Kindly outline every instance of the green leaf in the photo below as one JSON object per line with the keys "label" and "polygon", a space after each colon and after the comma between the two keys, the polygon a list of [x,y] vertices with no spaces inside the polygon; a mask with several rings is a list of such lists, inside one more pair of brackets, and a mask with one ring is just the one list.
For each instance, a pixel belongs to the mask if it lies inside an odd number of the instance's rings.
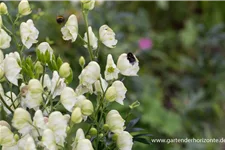
{"label": "green leaf", "polygon": [[133,138],[133,140],[144,144],[150,145],[152,143],[150,141],[144,138]]}

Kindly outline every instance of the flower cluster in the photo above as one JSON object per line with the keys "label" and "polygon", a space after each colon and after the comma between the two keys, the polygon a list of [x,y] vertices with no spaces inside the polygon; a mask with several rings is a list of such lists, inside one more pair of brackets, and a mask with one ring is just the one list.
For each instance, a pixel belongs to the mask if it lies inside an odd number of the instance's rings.
{"label": "flower cluster", "polygon": [[[79,36],[83,42],[84,47],[88,49],[91,61],[86,66],[84,56],[79,59],[82,70],[78,78],[80,82],[75,89],[68,87],[73,78],[73,72],[70,66],[67,62],[63,62],[60,57],[55,56],[54,52],[49,43],[45,42],[39,43],[36,49],[36,59],[34,62],[30,56],[24,57],[22,52],[26,49],[33,47],[34,43],[38,43],[38,38],[39,32],[34,23],[31,19],[21,23],[19,27],[20,33],[20,44],[16,40],[17,51],[4,55],[2,50],[10,47],[11,37],[16,35],[3,25],[1,17],[0,42],[0,82],[6,84],[0,84],[0,106],[6,112],[9,122],[0,120],[0,144],[3,150],[12,149],[18,150],[23,149],[30,150],[43,149],[47,150],[68,149],[76,150],[113,149],[116,147],[121,150],[131,150],[133,143],[133,136],[126,130],[125,121],[117,110],[109,110],[109,106],[113,101],[123,105],[126,97],[127,89],[121,80],[122,76],[137,76],[139,69],[139,62],[135,55],[131,53],[122,53],[115,64],[112,54],[108,54],[104,74],[101,74],[101,67],[96,61],[99,50],[99,40],[108,48],[114,48],[117,43],[116,36],[112,29],[106,25],[101,26],[99,30],[99,39],[95,35],[92,29],[88,24],[87,18],[88,12],[94,8],[95,0],[81,0],[84,18],[86,23],[86,31],[83,38],[78,34],[78,22],[76,17],[73,13],[61,29],[63,39],[66,40],[76,41]],[[18,6],[18,17],[15,22],[24,16],[28,15],[32,12],[28,0],[22,0]],[[11,18],[5,3],[0,3],[0,14]],[[75,138],[72,133],[80,123],[89,124],[90,129],[77,129]],[[15,23],[12,23],[13,28],[17,27]]]}

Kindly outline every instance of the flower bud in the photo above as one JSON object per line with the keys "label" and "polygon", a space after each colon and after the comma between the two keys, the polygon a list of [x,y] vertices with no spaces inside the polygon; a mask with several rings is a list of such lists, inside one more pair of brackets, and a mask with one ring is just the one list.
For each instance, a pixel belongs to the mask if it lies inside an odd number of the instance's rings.
{"label": "flower bud", "polygon": [[112,86],[108,88],[106,92],[105,97],[107,101],[111,102],[115,101],[117,96],[117,92],[115,87]]}
{"label": "flower bud", "polygon": [[85,63],[85,59],[82,55],[79,59],[79,63],[82,68],[84,67]]}
{"label": "flower bud", "polygon": [[0,5],[0,15],[4,14],[8,14],[8,10],[6,4],[3,2],[1,2]]}
{"label": "flower bud", "polygon": [[110,130],[109,129],[109,125],[108,124],[104,124],[103,126],[103,130],[106,131]]}
{"label": "flower bud", "polygon": [[20,135],[16,134],[15,133],[14,138],[17,142],[19,140],[19,136]]}
{"label": "flower bud", "polygon": [[64,63],[60,66],[59,73],[60,77],[65,78],[69,77],[69,76],[71,72],[71,68],[69,64],[68,63]]}
{"label": "flower bud", "polygon": [[112,139],[114,141],[116,141],[118,137],[118,135],[117,134],[113,134]]}
{"label": "flower bud", "polygon": [[102,132],[100,135],[99,133],[99,138],[102,138],[104,136]]}
{"label": "flower bud", "polygon": [[37,74],[42,74],[43,72],[43,66],[42,66],[40,61],[37,61],[34,66],[34,68]]}
{"label": "flower bud", "polygon": [[82,4],[83,4],[83,8],[86,10],[92,10],[93,9],[95,4],[95,0],[81,0]]}
{"label": "flower bud", "polygon": [[82,113],[80,108],[78,107],[76,107],[73,111],[71,116],[71,120],[76,124],[80,123],[82,120]]}
{"label": "flower bud", "polygon": [[83,115],[88,116],[92,114],[93,112],[94,111],[92,102],[89,100],[85,100],[81,101],[81,111]]}
{"label": "flower bud", "polygon": [[28,1],[26,0],[21,0],[21,1],[18,6],[18,11],[21,16],[25,16],[30,14],[32,12]]}
{"label": "flower bud", "polygon": [[0,122],[0,126],[5,126],[9,128],[10,129],[12,128],[10,126],[6,121],[2,120]]}
{"label": "flower bud", "polygon": [[93,136],[97,135],[97,129],[95,128],[91,128],[89,132],[89,134]]}
{"label": "flower bud", "polygon": [[91,135],[87,135],[85,138],[87,139],[91,139]]}
{"label": "flower bud", "polygon": [[107,114],[106,119],[106,124],[110,125],[109,126],[110,131],[115,132],[113,133],[117,133],[120,132],[124,130],[124,126],[125,120],[122,118],[117,110],[112,110]]}

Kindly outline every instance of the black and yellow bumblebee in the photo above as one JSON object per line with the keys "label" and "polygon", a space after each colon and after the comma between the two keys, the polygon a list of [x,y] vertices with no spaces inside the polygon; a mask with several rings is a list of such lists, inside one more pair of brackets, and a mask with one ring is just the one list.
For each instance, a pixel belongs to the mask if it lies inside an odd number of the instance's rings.
{"label": "black and yellow bumblebee", "polygon": [[59,24],[61,24],[65,22],[65,20],[64,16],[60,15],[59,14],[56,18],[56,22]]}
{"label": "black and yellow bumblebee", "polygon": [[127,55],[127,58],[129,62],[130,62],[133,66],[136,61],[135,57],[134,56],[130,51]]}

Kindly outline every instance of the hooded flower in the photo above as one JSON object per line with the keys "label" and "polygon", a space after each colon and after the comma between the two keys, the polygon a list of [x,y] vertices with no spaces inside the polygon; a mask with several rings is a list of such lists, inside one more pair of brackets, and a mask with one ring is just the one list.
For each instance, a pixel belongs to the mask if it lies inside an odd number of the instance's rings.
{"label": "hooded flower", "polygon": [[137,76],[137,72],[139,71],[139,62],[135,55],[131,54],[133,53],[129,53],[127,54],[124,53],[120,55],[117,62],[117,66],[120,71],[120,73],[126,76]]}
{"label": "hooded flower", "polygon": [[[100,78],[100,69],[99,65],[95,61],[91,61],[82,71],[78,78],[79,78],[80,82],[80,84],[76,90],[80,94],[82,94],[88,92],[88,91],[92,93],[93,90],[92,85],[93,84]],[[86,89],[86,90],[81,89],[83,88]],[[83,92],[80,92],[81,91]]]}
{"label": "hooded flower", "polygon": [[60,77],[57,71],[55,71],[54,70],[53,75],[51,82],[51,93],[53,98],[54,98],[59,95],[61,95],[61,94],[63,90],[66,86],[66,84],[64,82],[64,78],[60,78]]}
{"label": "hooded flower", "polygon": [[123,101],[125,97],[125,95],[127,91],[126,87],[124,86],[123,82],[119,81],[115,81],[111,86],[112,87],[109,87],[106,93],[106,97],[108,97],[108,96],[112,98],[113,98],[113,100],[111,99],[106,99],[110,101],[115,101],[122,105],[123,105]]}
{"label": "hooded flower", "polygon": [[18,132],[24,135],[30,132],[33,127],[31,125],[32,123],[30,113],[25,110],[21,108],[17,108],[14,112],[13,118],[12,121],[12,126],[18,130]]}
{"label": "hooded flower", "polygon": [[29,20],[26,21],[28,22],[22,22],[20,26],[20,33],[22,42],[24,46],[28,49],[33,45],[33,44],[38,42],[37,40],[39,33],[39,32],[35,27],[33,22],[30,18]]}
{"label": "hooded flower", "polygon": [[0,49],[5,49],[10,47],[11,38],[7,33],[6,31],[0,28]]}
{"label": "hooded flower", "polygon": [[77,146],[75,150],[94,150],[90,141],[91,140],[85,139],[81,139],[80,141],[79,139]]}
{"label": "hooded flower", "polygon": [[[43,115],[41,110],[37,110],[35,113],[34,117],[33,118],[33,126],[37,127],[34,129],[33,128],[32,135],[32,136],[37,138],[39,136],[38,133],[39,132],[42,136],[44,130],[47,128],[44,116]],[[37,131],[38,129],[38,132]]]}
{"label": "hooded flower", "polygon": [[106,25],[102,25],[99,30],[100,39],[104,45],[110,48],[114,48],[117,43],[117,40],[115,38],[115,34],[111,28]]}
{"label": "hooded flower", "polygon": [[8,147],[6,146],[12,146],[16,144],[16,140],[14,139],[14,135],[11,131],[7,126],[0,125],[0,145]]}
{"label": "hooded flower", "polygon": [[76,39],[78,34],[78,25],[76,16],[73,14],[68,18],[68,20],[65,25],[65,26],[61,28],[61,31],[63,35],[63,39],[66,40],[71,40],[73,43]]}
{"label": "hooded flower", "polygon": [[106,124],[108,124],[110,131],[115,132],[113,133],[118,133],[124,130],[124,126],[125,120],[122,118],[117,110],[112,110],[107,114],[106,119]]}
{"label": "hooded flower", "polygon": [[38,108],[41,104],[43,100],[42,96],[43,90],[43,88],[39,80],[35,79],[31,79],[28,84],[29,85],[25,85],[21,87],[22,99],[22,105],[23,107],[27,107],[31,109],[32,108]]}
{"label": "hooded flower", "polygon": [[83,130],[80,128],[79,128],[76,133],[76,136],[74,141],[72,145],[72,150],[94,150],[90,141],[91,140],[85,139],[85,138]]}
{"label": "hooded flower", "polygon": [[84,139],[85,139],[84,133],[82,129],[80,128],[79,128],[76,133],[76,136],[74,141],[72,145],[73,149],[72,147],[72,150],[76,150],[77,145],[79,140]]}
{"label": "hooded flower", "polygon": [[44,130],[42,138],[42,144],[49,150],[57,150],[58,149],[56,144],[54,132],[50,129],[45,129],[47,130]]}
{"label": "hooded flower", "polygon": [[121,131],[123,132],[118,133],[117,139],[116,144],[117,142],[117,148],[118,146],[119,150],[130,150],[132,149],[133,141],[132,139],[134,138],[126,131]]}
{"label": "hooded flower", "polygon": [[26,0],[21,0],[21,1],[18,6],[18,11],[20,15],[24,16],[28,15],[32,12],[28,1]]}
{"label": "hooded flower", "polygon": [[47,127],[49,129],[51,129],[54,134],[55,140],[57,144],[63,146],[65,141],[66,135],[67,137],[66,131],[67,125],[70,118],[70,116],[68,115],[62,115],[61,112],[57,111],[55,111],[51,113],[48,120]]}
{"label": "hooded flower", "polygon": [[110,53],[107,57],[107,62],[104,74],[105,74],[105,79],[108,80],[113,80],[118,78],[119,69],[117,68],[114,62],[111,54]]}
{"label": "hooded flower", "polygon": [[77,101],[77,96],[73,89],[69,87],[65,87],[67,88],[64,88],[60,96],[60,100],[62,104],[68,111],[72,112],[72,110],[74,106]]}
{"label": "hooded flower", "polygon": [[20,57],[18,53],[16,52],[12,53],[11,53],[5,56],[7,57],[4,60],[4,69],[5,75],[9,82],[13,83],[14,85],[18,86],[18,79],[22,76],[19,74],[22,68],[19,66],[18,61],[20,61]]}
{"label": "hooded flower", "polygon": [[[90,45],[93,50],[96,50],[98,46],[98,40],[94,33],[93,34],[92,28],[90,25],[88,28],[89,42]],[[88,42],[87,31],[84,35],[84,42],[85,40],[87,44]],[[86,48],[88,48],[88,45],[86,44],[83,46]]]}

